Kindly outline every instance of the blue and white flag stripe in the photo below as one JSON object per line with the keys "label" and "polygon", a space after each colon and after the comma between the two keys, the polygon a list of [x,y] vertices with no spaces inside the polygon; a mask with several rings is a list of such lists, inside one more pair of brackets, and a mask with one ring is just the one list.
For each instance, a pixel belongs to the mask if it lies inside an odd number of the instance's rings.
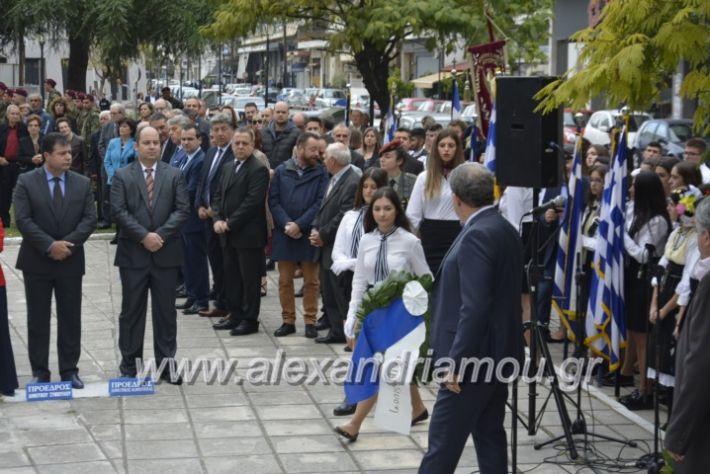
{"label": "blue and white flag stripe", "polygon": [[455,76],[453,79],[452,108],[452,118],[457,119],[460,117],[462,108],[461,105],[459,92],[457,82]]}
{"label": "blue and white flag stripe", "polygon": [[391,107],[386,116],[386,125],[385,123],[386,128],[384,141],[383,143],[385,144],[390,142],[394,139],[394,135],[396,130],[396,121]]}
{"label": "blue and white flag stripe", "polygon": [[576,321],[577,297],[576,291],[575,276],[582,247],[581,225],[584,208],[584,189],[582,175],[582,139],[578,136],[573,163],[573,169],[568,181],[567,190],[568,198],[566,202],[558,240],[559,246],[557,255],[553,289],[552,309],[566,328],[569,335],[575,340],[576,330],[573,324],[583,324]]}
{"label": "blue and white flag stripe", "polygon": [[496,170],[495,155],[496,127],[496,109],[494,103],[491,113],[489,123],[487,140],[486,141],[485,158],[484,165],[495,175]]}
{"label": "blue and white flag stripe", "polygon": [[597,247],[594,258],[591,280],[591,285],[586,328],[587,337],[585,342],[595,354],[608,360],[610,371],[618,370],[620,363],[620,350],[625,347],[626,339],[624,293],[624,258],[625,208],[627,192],[627,131],[625,126],[621,133],[610,172],[606,175],[598,230]]}

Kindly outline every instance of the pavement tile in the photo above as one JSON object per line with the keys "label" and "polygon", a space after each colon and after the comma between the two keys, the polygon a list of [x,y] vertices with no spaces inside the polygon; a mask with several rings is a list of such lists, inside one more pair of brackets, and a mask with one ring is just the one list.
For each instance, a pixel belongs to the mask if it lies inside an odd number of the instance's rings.
{"label": "pavement tile", "polygon": [[110,461],[98,461],[96,462],[72,463],[41,466],[37,468],[40,474],[114,474],[117,472]]}
{"label": "pavement tile", "polygon": [[266,431],[269,436],[289,436],[312,435],[327,434],[332,433],[332,429],[325,421],[319,420],[291,420],[283,421],[265,421],[263,424]]}
{"label": "pavement tile", "polygon": [[391,469],[415,469],[420,465],[423,454],[420,450],[398,450],[396,451],[370,451],[354,452],[353,455],[364,470]]}
{"label": "pavement tile", "polygon": [[347,453],[329,452],[324,453],[278,454],[287,472],[292,473],[328,473],[339,472],[342,470],[347,470],[356,469],[356,466]]}
{"label": "pavement tile", "polygon": [[106,458],[96,444],[82,443],[83,444],[65,445],[57,445],[42,447],[31,447],[27,448],[28,454],[34,463],[39,464],[51,464],[90,461],[105,460]]}
{"label": "pavement tile", "polygon": [[244,455],[271,454],[272,452],[266,439],[262,436],[256,437],[247,437],[200,439],[199,444],[202,456],[209,457],[220,457],[226,454],[233,455]]}
{"label": "pavement tile", "polygon": [[130,474],[154,474],[158,473],[181,474],[203,474],[206,472],[202,467],[200,460],[196,458],[190,459],[148,459],[138,460],[134,459],[127,462]]}
{"label": "pavement tile", "polygon": [[27,457],[23,452],[13,451],[4,451],[7,447],[3,445],[0,452],[0,470],[5,471],[5,469],[16,467],[27,466],[31,464]]}
{"label": "pavement tile", "polygon": [[287,420],[292,419],[296,420],[301,419],[321,419],[322,416],[317,407],[310,405],[276,405],[272,406],[266,406],[256,407],[257,414],[261,420]]}
{"label": "pavement tile", "polygon": [[[275,453],[282,454],[305,453],[321,453],[339,451],[344,450],[343,446],[334,434],[323,435],[309,436],[305,435],[301,436],[271,436],[270,440],[274,447]],[[356,445],[358,443],[354,443],[351,447]]]}
{"label": "pavement tile", "polygon": [[192,412],[193,421],[197,422],[216,421],[242,421],[251,420],[256,417],[250,407],[244,406],[227,406],[229,407],[209,408],[202,408]]}
{"label": "pavement tile", "polygon": [[254,474],[279,474],[283,472],[276,459],[273,455],[254,455],[250,456],[241,456],[221,457],[205,458],[204,462],[207,467],[209,474],[233,474],[236,472]]}
{"label": "pavement tile", "polygon": [[168,458],[192,458],[198,456],[196,446],[194,440],[143,440],[139,441],[126,441],[126,453],[128,459],[145,459]]}
{"label": "pavement tile", "polygon": [[125,425],[125,437],[127,441],[156,440],[193,439],[193,434],[188,423],[173,423],[167,424]]}
{"label": "pavement tile", "polygon": [[209,421],[207,422],[194,422],[193,426],[196,436],[200,439],[204,439],[236,437],[252,437],[262,435],[258,422],[254,421],[239,421],[235,422],[225,421]]}

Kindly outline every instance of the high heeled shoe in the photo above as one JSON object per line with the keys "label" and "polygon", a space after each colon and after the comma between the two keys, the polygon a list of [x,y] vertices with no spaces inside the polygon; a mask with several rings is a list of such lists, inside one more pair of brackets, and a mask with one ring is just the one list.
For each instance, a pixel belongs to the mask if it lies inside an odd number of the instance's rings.
{"label": "high heeled shoe", "polygon": [[411,427],[418,423],[427,420],[429,416],[428,410],[426,408],[421,414],[412,419],[411,423]]}
{"label": "high heeled shoe", "polygon": [[339,427],[335,427],[334,430],[338,435],[342,436],[347,439],[349,443],[352,443],[358,440],[359,432],[353,435],[347,432],[341,428]]}

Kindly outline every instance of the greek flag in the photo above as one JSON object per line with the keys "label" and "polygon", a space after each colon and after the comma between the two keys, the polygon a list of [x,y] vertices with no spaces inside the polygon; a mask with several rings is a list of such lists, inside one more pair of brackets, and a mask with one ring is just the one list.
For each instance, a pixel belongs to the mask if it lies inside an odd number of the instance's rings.
{"label": "greek flag", "polygon": [[460,117],[462,109],[460,99],[456,78],[454,76],[453,81],[452,104],[452,119],[457,119]]}
{"label": "greek flag", "polygon": [[494,104],[490,115],[488,133],[486,144],[484,165],[495,175],[496,170],[495,157],[496,128],[496,109]]}
{"label": "greek flag", "polygon": [[471,127],[471,132],[469,140],[469,146],[470,152],[468,160],[472,162],[476,162],[476,156],[478,152],[478,130],[475,122]]}
{"label": "greek flag", "polygon": [[584,194],[582,174],[582,140],[578,136],[573,163],[573,168],[569,180],[567,190],[568,198],[566,202],[558,240],[559,246],[556,262],[553,290],[552,309],[574,340],[576,333],[576,329],[571,323],[577,323],[576,318],[577,299],[575,279],[575,274],[578,266],[582,244],[581,228],[584,209]]}
{"label": "greek flag", "polygon": [[599,223],[597,245],[592,269],[590,294],[586,326],[587,337],[585,342],[595,354],[608,360],[610,372],[618,370],[620,362],[620,351],[625,345],[624,294],[624,235],[625,207],[627,192],[627,131],[625,126],[620,136],[610,172],[606,175]]}
{"label": "greek flag", "polygon": [[385,135],[384,144],[388,143],[394,139],[394,135],[396,130],[396,121],[392,109],[391,105],[386,116],[386,130]]}

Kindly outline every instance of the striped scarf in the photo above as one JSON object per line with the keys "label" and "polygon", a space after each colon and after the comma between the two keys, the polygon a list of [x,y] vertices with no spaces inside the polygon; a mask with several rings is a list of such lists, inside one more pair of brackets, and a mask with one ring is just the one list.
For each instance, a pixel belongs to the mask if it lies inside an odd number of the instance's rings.
{"label": "striped scarf", "polygon": [[376,258],[375,267],[375,283],[385,280],[389,274],[389,270],[387,262],[387,240],[397,229],[396,225],[385,234],[380,233],[380,244]]}
{"label": "striped scarf", "polygon": [[351,258],[356,258],[358,253],[359,245],[363,230],[363,221],[364,213],[367,207],[363,206],[359,212],[353,228],[351,243],[350,252]]}

